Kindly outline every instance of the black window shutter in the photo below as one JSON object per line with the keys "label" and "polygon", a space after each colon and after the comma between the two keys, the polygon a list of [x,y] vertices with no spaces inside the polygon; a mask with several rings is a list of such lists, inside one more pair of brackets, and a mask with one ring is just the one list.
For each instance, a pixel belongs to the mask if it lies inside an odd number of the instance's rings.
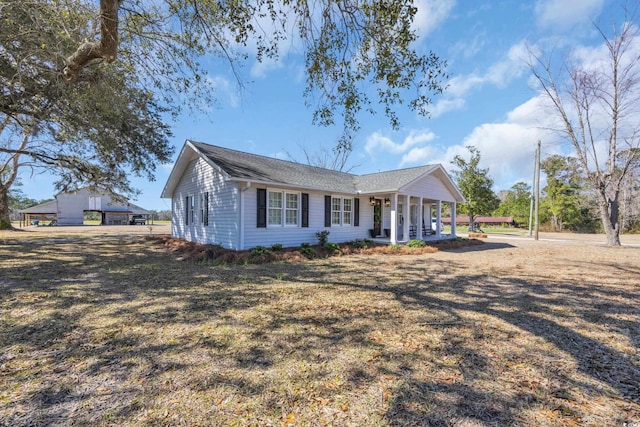
{"label": "black window shutter", "polygon": [[185,219],[185,225],[189,225],[190,207],[190,200],[189,196],[186,196],[185,199],[185,214],[186,212]]}
{"label": "black window shutter", "polygon": [[326,195],[325,198],[325,227],[331,227],[331,199],[332,199],[330,195]]}
{"label": "black window shutter", "polygon": [[257,228],[266,228],[267,222],[267,198],[266,189],[257,189]]}
{"label": "black window shutter", "polygon": [[304,227],[309,227],[309,194],[306,193],[302,193],[302,212],[301,226]]}
{"label": "black window shutter", "polygon": [[359,226],[359,214],[360,216],[359,207],[359,198],[355,198],[354,201],[354,226]]}

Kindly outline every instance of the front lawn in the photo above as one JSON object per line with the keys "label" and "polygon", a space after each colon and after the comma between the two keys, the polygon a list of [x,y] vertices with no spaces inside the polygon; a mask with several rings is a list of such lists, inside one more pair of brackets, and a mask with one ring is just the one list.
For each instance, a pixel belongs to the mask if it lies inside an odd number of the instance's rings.
{"label": "front lawn", "polygon": [[179,259],[158,241],[138,236],[41,236],[6,231],[0,237],[0,419],[4,425],[84,425],[345,426],[500,425],[547,426],[570,425],[621,426],[640,422],[640,313],[640,271],[637,249],[543,242],[494,243],[418,255],[361,254],[302,261],[259,264],[213,264]]}

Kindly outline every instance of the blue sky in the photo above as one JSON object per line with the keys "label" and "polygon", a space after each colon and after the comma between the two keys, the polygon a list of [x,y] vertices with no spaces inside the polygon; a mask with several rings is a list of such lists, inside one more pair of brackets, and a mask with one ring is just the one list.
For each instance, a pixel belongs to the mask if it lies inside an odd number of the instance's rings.
{"label": "blue sky", "polygon": [[[548,113],[542,109],[530,74],[525,66],[526,46],[568,46],[574,51],[596,49],[603,43],[592,22],[611,23],[615,17],[610,15],[621,7],[617,1],[592,0],[484,1],[458,0],[420,0],[415,3],[419,9],[415,26],[420,35],[420,48],[432,50],[448,61],[449,87],[444,94],[434,98],[431,118],[420,117],[408,110],[400,110],[402,129],[393,132],[384,115],[360,116],[362,128],[356,136],[354,149],[348,164],[356,174],[438,163],[451,170],[450,162],[456,154],[467,155],[466,145],[479,147],[482,158],[481,167],[487,168],[495,183],[494,190],[508,189],[518,181],[532,182],[534,149],[539,139],[543,142],[542,158],[555,153],[568,153],[555,137],[541,129]],[[241,72],[251,83],[241,92],[221,60],[211,63],[211,78],[216,84],[219,104],[205,114],[185,115],[172,124],[177,155],[185,140],[190,139],[262,155],[304,161],[303,145],[311,154],[322,148],[330,150],[340,136],[340,128],[322,128],[311,125],[312,110],[305,108],[303,95],[305,84],[300,58],[294,48],[284,51],[278,63],[246,63]],[[170,164],[158,167],[155,183],[133,178],[133,184],[143,192],[134,203],[148,209],[170,210],[170,200],[159,197],[172,168]],[[50,198],[55,193],[50,176],[24,174],[22,190],[29,198],[39,199]]]}

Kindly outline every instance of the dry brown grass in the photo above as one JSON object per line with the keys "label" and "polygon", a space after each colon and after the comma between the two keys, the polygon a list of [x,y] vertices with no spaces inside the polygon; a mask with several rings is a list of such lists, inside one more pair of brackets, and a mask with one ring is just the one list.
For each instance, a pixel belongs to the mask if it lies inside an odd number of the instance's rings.
{"label": "dry brown grass", "polygon": [[501,425],[546,426],[570,425],[619,426],[640,423],[640,313],[640,248],[604,248],[595,244],[488,240],[485,245],[419,255],[360,254],[307,261],[241,265],[180,261],[160,243],[137,236],[109,236],[41,235],[15,232],[0,235],[0,421],[6,425],[211,425],[344,426]]}

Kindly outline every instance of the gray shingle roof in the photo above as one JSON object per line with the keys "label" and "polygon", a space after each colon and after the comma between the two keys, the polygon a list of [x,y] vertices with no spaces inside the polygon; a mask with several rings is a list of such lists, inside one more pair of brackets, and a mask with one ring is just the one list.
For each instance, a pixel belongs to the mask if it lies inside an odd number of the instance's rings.
{"label": "gray shingle roof", "polygon": [[437,164],[368,174],[360,176],[313,166],[253,154],[193,141],[189,141],[198,150],[211,161],[218,166],[232,178],[274,183],[299,187],[352,194],[359,192],[366,193],[386,191],[394,191],[437,168]]}

